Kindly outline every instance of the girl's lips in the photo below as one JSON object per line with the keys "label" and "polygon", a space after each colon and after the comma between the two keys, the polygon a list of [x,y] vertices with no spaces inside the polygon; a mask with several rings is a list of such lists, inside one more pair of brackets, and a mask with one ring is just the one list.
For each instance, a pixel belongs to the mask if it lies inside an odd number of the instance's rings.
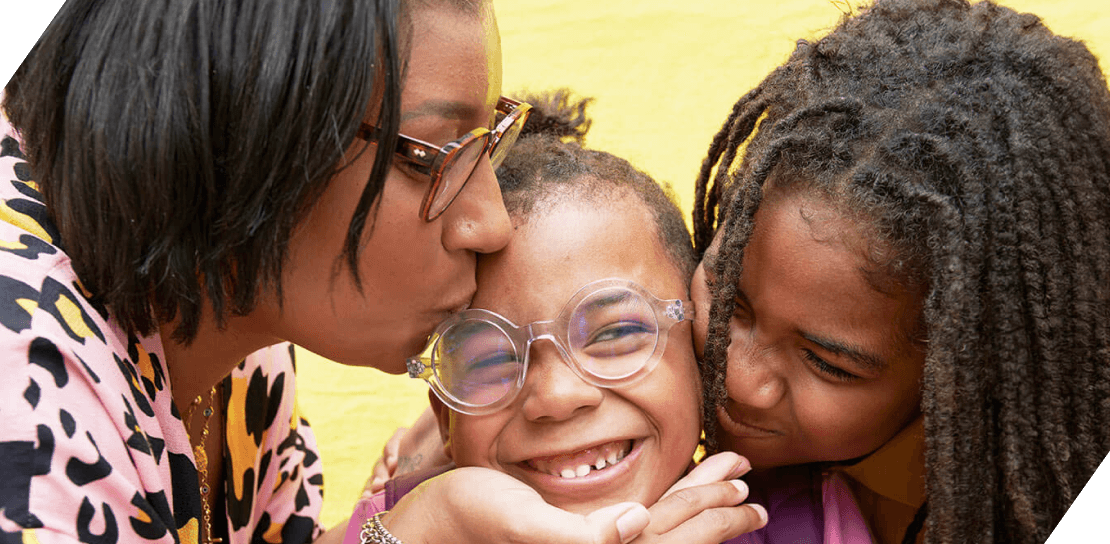
{"label": "girl's lips", "polygon": [[[630,475],[641,453],[644,439],[625,439],[590,447],[570,453],[529,459],[515,464],[521,470],[512,474],[528,482],[550,502],[556,497],[577,501],[586,500],[594,495],[603,494],[621,478]],[[597,470],[597,455],[604,455],[604,467]],[[609,454],[614,454],[615,463],[609,463]]]}
{"label": "girl's lips", "polygon": [[632,440],[620,440],[586,448],[572,453],[533,458],[523,462],[533,469],[543,473],[568,479],[586,476],[594,471],[599,471],[618,463],[625,457],[632,448]]}
{"label": "girl's lips", "polygon": [[746,422],[740,414],[736,413],[733,403],[727,403],[717,408],[717,419],[725,431],[731,435],[744,438],[768,438],[781,436],[783,433]]}

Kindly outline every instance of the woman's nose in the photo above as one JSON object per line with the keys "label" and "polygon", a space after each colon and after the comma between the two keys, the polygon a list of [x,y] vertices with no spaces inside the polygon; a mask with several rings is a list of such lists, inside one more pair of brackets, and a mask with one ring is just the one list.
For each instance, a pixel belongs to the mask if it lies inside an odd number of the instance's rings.
{"label": "woman's nose", "polygon": [[774,348],[762,348],[747,344],[737,344],[735,337],[729,349],[726,382],[729,398],[738,403],[761,409],[770,409],[780,402],[787,392],[787,384],[776,359],[779,355]]}
{"label": "woman's nose", "polygon": [[443,245],[448,250],[469,250],[478,253],[491,253],[500,250],[508,243],[511,233],[511,225],[494,172],[488,156],[483,154],[465,185],[441,218],[444,222]]}
{"label": "woman's nose", "polygon": [[523,415],[530,421],[542,422],[567,420],[600,404],[604,395],[600,388],[586,382],[579,377],[564,359],[562,355],[550,341],[539,341],[531,346],[528,373],[522,393],[524,400],[522,406]]}

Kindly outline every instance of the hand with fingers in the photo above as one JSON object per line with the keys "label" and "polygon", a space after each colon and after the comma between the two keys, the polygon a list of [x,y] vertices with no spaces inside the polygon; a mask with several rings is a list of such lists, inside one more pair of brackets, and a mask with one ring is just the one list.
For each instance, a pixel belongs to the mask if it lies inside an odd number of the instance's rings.
{"label": "hand with fingers", "polygon": [[749,463],[737,454],[726,452],[710,457],[668,490],[667,494],[649,509],[637,503],[627,502],[605,507],[586,515],[574,514],[547,504],[533,488],[501,472],[475,467],[460,468],[425,482],[400,500],[382,519],[389,531],[405,544],[452,542],[495,543],[504,542],[546,544],[572,542],[588,544],[608,544],[717,543],[760,528],[766,523],[766,512],[761,506],[742,504],[747,495],[747,488],[735,478],[751,469]]}
{"label": "hand with fingers", "polygon": [[405,496],[382,518],[382,522],[397,539],[406,544],[473,543],[513,543],[558,544],[569,542],[588,544],[626,544],[649,525],[650,515],[645,507],[637,503],[619,503],[585,515],[574,514],[547,504],[535,490],[516,479],[497,471],[475,467],[463,467],[426,481]]}
{"label": "hand with fingers", "polygon": [[750,463],[743,457],[731,452],[722,452],[709,457],[672,486],[661,499],[649,508],[651,519],[649,524],[633,542],[637,544],[659,544],[669,542],[688,544],[716,544],[763,527],[767,522],[767,513],[763,506],[756,504],[743,504],[748,495],[747,485],[738,478],[751,470]]}

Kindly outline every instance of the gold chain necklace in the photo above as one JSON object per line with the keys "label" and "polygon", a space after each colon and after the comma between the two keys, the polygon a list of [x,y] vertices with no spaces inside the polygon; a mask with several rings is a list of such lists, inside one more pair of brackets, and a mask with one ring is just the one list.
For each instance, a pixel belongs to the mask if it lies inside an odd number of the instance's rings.
{"label": "gold chain necklace", "polygon": [[[193,447],[194,456],[199,478],[199,489],[201,497],[203,524],[207,544],[215,544],[223,542],[223,538],[213,538],[211,527],[211,507],[208,499],[210,491],[208,484],[208,458],[205,447],[209,432],[209,421],[214,411],[214,407],[219,382],[210,389],[208,403],[203,412],[204,422],[199,443]],[[191,404],[186,417],[186,429],[188,433],[188,422],[191,422],[194,411],[203,400],[202,396],[198,395]]]}

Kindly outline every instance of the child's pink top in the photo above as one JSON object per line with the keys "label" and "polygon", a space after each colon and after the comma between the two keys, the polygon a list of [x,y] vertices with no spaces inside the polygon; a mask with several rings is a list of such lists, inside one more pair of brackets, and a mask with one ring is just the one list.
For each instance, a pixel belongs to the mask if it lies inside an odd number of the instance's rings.
{"label": "child's pink top", "polygon": [[824,478],[822,486],[823,491],[824,539],[825,544],[844,544],[873,543],[873,539],[849,487],[840,474],[835,473]]}

